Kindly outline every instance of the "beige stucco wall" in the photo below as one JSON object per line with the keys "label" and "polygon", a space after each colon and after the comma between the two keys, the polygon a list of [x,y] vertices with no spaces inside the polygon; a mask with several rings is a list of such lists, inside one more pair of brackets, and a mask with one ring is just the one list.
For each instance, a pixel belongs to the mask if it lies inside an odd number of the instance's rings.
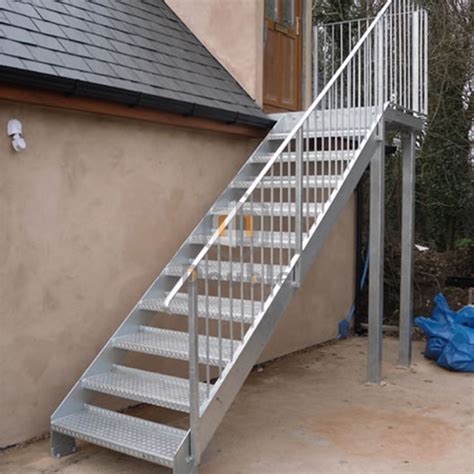
{"label": "beige stucco wall", "polygon": [[230,1],[216,0],[166,0],[166,2],[191,30],[254,99],[261,105],[262,101],[263,59],[263,0],[234,0]]}
{"label": "beige stucco wall", "polygon": [[[0,102],[0,131],[5,129],[8,118],[22,119],[28,150],[19,154],[13,152],[7,135],[0,133],[0,392],[0,448],[47,432],[50,414],[202,216],[248,156],[255,144],[253,140],[208,132],[187,130],[157,124]],[[336,336],[338,320],[345,316],[352,300],[353,280],[353,214],[350,209],[332,233],[303,288],[291,306],[265,354],[266,359],[320,342]]]}
{"label": "beige stucco wall", "polygon": [[[191,30],[254,99],[261,106],[263,99],[263,52],[264,0],[166,0],[167,3]],[[304,10],[304,53],[303,106],[307,107],[311,100],[311,44],[312,40],[311,27],[311,1],[303,0]]]}

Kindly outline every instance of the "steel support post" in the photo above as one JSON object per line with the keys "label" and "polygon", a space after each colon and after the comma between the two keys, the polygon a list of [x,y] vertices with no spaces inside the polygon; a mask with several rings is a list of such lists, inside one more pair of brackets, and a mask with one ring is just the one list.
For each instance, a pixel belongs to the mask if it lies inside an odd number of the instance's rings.
{"label": "steel support post", "polygon": [[416,137],[414,132],[406,132],[402,138],[402,167],[403,173],[402,196],[402,224],[401,247],[401,273],[400,296],[399,344],[399,365],[402,367],[409,367],[411,363],[412,351],[413,284],[413,258],[414,236],[415,166],[415,141]]}
{"label": "steel support post", "polygon": [[369,304],[368,353],[368,383],[380,383],[382,379],[382,354],[383,332],[383,293],[384,271],[384,199],[385,157],[384,134],[384,124],[380,124],[378,147],[371,160],[370,169],[370,255],[369,278]]}

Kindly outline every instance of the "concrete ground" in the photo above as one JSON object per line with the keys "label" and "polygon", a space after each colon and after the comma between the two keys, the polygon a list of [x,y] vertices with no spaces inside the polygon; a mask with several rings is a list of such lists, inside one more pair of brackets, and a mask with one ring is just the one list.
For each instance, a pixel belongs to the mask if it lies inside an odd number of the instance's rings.
{"label": "concrete ground", "polygon": [[[395,369],[397,343],[396,339],[385,339],[385,383],[380,386],[364,385],[367,341],[363,338],[355,338],[285,357],[269,364],[259,371],[253,371],[213,439],[202,460],[200,474],[327,473],[444,473],[457,474],[474,472],[474,444],[473,425],[474,403],[474,376],[466,374],[449,373],[422,357],[423,343],[414,344],[414,364],[411,370]],[[145,474],[169,474],[169,471],[143,461],[83,443],[76,454],[57,460],[50,457],[48,441],[44,440],[22,448],[12,449],[0,455],[0,473],[7,474],[42,473],[77,474],[109,474],[124,473]]]}

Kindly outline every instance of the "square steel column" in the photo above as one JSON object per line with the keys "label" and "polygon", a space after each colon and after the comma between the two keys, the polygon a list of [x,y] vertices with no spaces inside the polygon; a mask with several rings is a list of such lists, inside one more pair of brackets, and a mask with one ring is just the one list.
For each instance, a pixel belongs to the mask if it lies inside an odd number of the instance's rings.
{"label": "square steel column", "polygon": [[412,329],[413,307],[413,258],[414,234],[415,172],[415,143],[416,137],[414,132],[405,132],[402,137],[402,172],[403,176],[402,193],[402,224],[401,247],[401,273],[400,296],[399,344],[399,366],[404,367],[410,367],[412,354]]}
{"label": "square steel column", "polygon": [[383,294],[384,272],[384,230],[385,156],[384,125],[380,124],[378,147],[371,160],[370,167],[370,252],[369,279],[368,338],[368,383],[380,383],[382,379],[382,354],[383,332]]}

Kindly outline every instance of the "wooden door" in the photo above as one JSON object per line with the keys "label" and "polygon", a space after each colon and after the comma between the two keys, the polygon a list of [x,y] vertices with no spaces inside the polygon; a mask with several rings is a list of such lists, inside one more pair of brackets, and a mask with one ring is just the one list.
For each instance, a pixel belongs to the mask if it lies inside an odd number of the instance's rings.
{"label": "wooden door", "polygon": [[269,112],[301,110],[302,82],[302,0],[265,0],[264,51],[264,72],[263,95],[264,109]]}

